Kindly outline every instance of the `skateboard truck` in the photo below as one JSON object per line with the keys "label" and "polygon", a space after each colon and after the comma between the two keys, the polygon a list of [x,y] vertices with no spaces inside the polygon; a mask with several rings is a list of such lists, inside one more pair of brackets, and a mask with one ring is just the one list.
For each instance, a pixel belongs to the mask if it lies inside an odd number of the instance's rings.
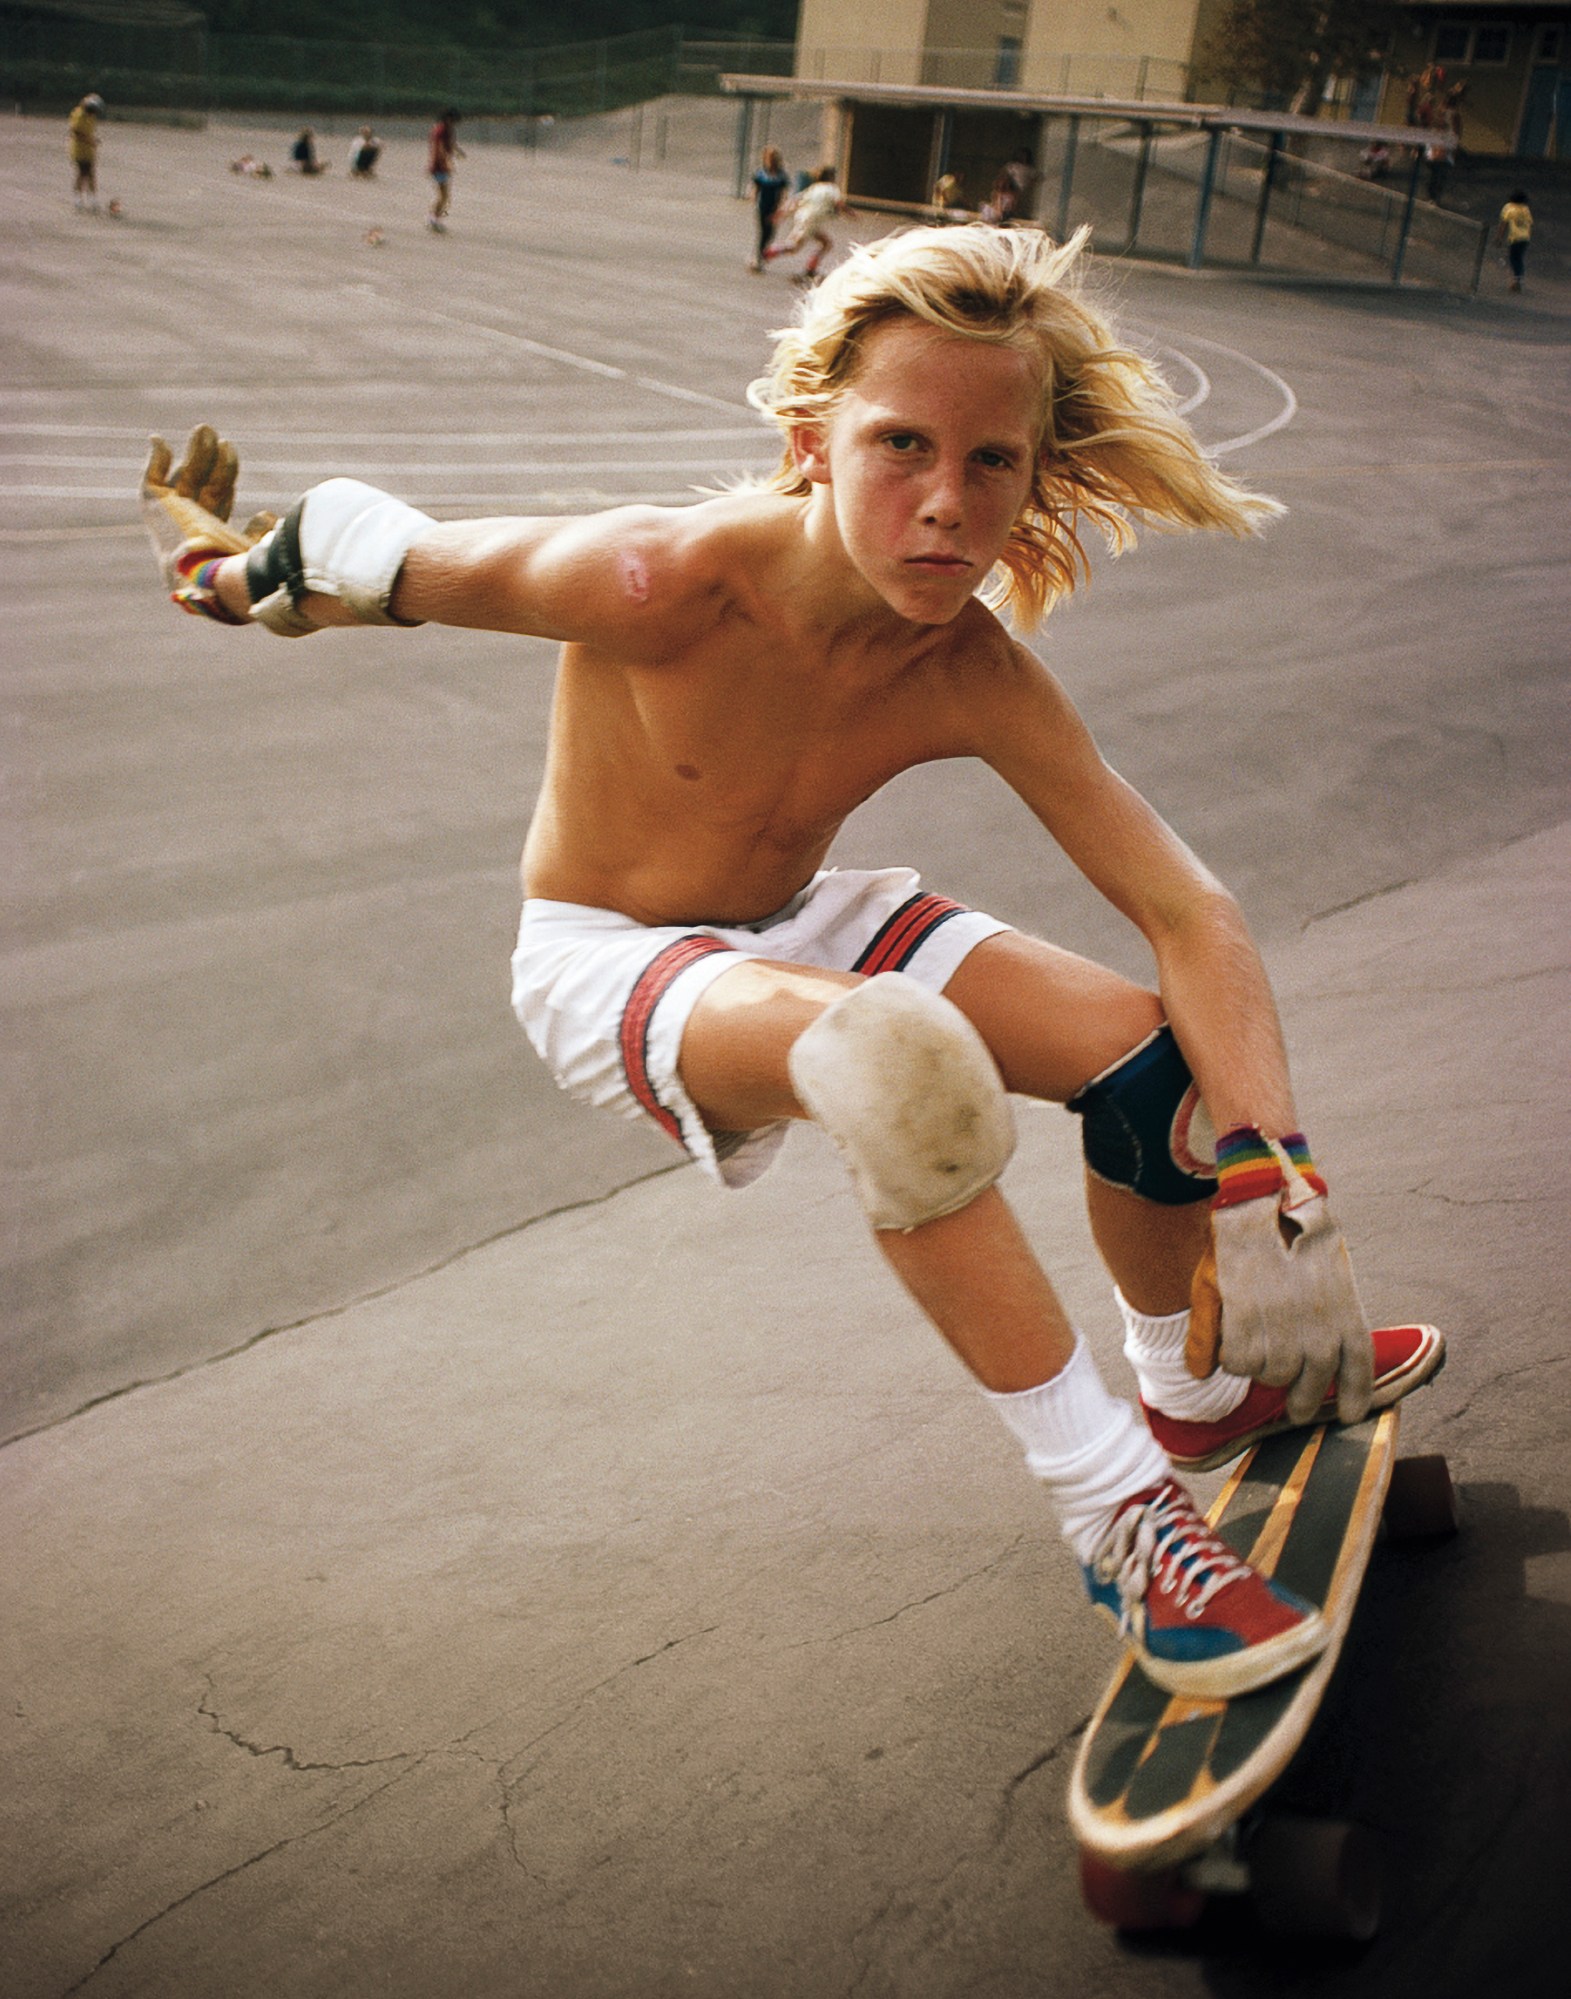
{"label": "skateboard truck", "polygon": [[1367,1943],[1378,1930],[1382,1904],[1382,1855],[1377,1837],[1356,1822],[1256,1811],[1230,1826],[1210,1848],[1181,1866],[1148,1871],[1115,1869],[1086,1848],[1081,1853],[1081,1888],[1090,1913],[1126,1932],[1191,1928],[1214,1901],[1248,1899],[1263,1929],[1270,1934]]}

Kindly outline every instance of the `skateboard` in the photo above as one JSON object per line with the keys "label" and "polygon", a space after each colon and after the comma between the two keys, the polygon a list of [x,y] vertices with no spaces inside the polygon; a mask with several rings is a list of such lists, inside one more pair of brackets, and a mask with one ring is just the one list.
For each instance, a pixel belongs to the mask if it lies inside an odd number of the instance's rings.
{"label": "skateboard", "polygon": [[1207,1517],[1214,1530],[1240,1555],[1320,1607],[1333,1635],[1321,1655],[1269,1686],[1227,1700],[1186,1698],[1160,1691],[1127,1653],[1091,1718],[1078,1755],[1069,1793],[1069,1822],[1079,1845],[1082,1894],[1093,1916],[1127,1931],[1192,1926],[1214,1894],[1248,1894],[1264,1927],[1292,1934],[1369,1939],[1379,1920],[1378,1855],[1364,1829],[1344,1822],[1273,1817],[1261,1805],[1304,1741],[1335,1668],[1378,1533],[1417,1540],[1456,1532],[1456,1500],[1443,1457],[1396,1459],[1400,1404],[1356,1426],[1298,1429],[1260,1442],[1239,1462]]}

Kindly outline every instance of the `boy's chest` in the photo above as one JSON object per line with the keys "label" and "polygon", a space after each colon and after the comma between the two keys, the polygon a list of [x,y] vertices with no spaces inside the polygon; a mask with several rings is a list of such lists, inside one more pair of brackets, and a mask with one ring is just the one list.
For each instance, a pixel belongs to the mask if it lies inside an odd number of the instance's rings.
{"label": "boy's chest", "polygon": [[902,770],[959,751],[944,720],[945,708],[924,675],[814,667],[764,654],[704,671],[640,675],[632,685],[639,722],[650,752],[696,791],[715,799],[728,798],[741,808],[782,809],[806,821],[842,816]]}

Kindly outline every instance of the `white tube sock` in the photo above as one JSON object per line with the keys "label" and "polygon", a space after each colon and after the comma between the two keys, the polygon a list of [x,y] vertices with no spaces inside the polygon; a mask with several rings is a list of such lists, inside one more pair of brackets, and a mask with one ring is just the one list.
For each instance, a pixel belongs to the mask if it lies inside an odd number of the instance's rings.
{"label": "white tube sock", "polygon": [[1196,1379],[1189,1371],[1183,1355],[1189,1323],[1188,1310],[1157,1318],[1138,1313],[1115,1287],[1115,1296],[1125,1327],[1124,1352],[1137,1376],[1143,1402],[1172,1418],[1189,1421],[1216,1421],[1232,1412],[1243,1401],[1251,1385],[1247,1379],[1218,1370],[1206,1379]]}
{"label": "white tube sock", "polygon": [[1074,1352],[1064,1370],[1047,1382],[1019,1393],[982,1392],[1025,1449],[1027,1468],[1048,1488],[1063,1534],[1082,1563],[1089,1563],[1124,1501],[1173,1477],[1171,1465],[1131,1406],[1107,1392],[1085,1340],[1077,1336]]}

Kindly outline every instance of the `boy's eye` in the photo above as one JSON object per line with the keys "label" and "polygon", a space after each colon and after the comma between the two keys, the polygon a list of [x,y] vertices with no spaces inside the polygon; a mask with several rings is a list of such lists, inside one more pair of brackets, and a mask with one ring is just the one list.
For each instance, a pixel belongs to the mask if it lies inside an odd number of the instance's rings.
{"label": "boy's eye", "polygon": [[1013,461],[1009,455],[1001,451],[984,450],[978,454],[982,463],[990,469],[1012,470]]}
{"label": "boy's eye", "polygon": [[886,442],[892,450],[903,453],[914,449],[919,441],[913,434],[905,433],[893,433],[886,438]]}

